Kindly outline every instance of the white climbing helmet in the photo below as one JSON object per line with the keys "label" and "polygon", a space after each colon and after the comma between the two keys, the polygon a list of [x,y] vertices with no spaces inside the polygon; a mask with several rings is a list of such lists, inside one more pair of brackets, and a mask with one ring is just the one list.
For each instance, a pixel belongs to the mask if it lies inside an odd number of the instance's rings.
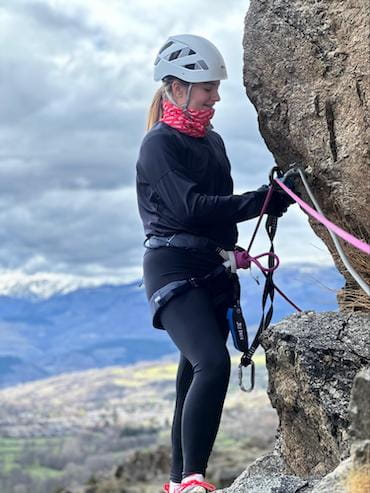
{"label": "white climbing helmet", "polygon": [[201,36],[186,34],[181,35],[170,36],[166,42],[159,51],[154,64],[154,80],[158,81],[167,76],[174,76],[186,82],[193,83],[221,80],[227,79],[227,73],[225,63],[221,54],[214,44]]}

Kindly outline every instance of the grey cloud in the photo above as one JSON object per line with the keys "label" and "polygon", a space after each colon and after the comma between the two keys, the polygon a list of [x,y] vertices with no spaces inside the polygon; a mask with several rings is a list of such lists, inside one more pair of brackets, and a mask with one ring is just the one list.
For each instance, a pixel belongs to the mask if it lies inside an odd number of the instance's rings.
{"label": "grey cloud", "polygon": [[51,190],[103,190],[112,190],[120,188],[126,184],[133,185],[135,177],[135,159],[134,154],[127,154],[121,149],[116,149],[111,154],[105,149],[91,148],[81,156],[78,150],[74,153],[65,151],[60,154],[56,153],[43,160],[30,159],[24,160],[0,160],[0,193],[16,200],[21,200],[26,202]]}
{"label": "grey cloud", "polygon": [[0,235],[0,243],[7,248],[0,251],[0,264],[8,268],[13,268],[17,265],[27,264],[33,257],[40,257],[46,260],[49,265],[62,264],[74,271],[78,264],[99,265],[108,269],[121,268],[123,264],[130,265],[134,261],[139,262],[138,246],[143,241],[137,211],[132,207],[133,195],[122,190],[111,195],[107,192],[82,194],[61,192],[45,194],[43,198],[29,203],[27,208],[18,204],[0,214],[0,221],[3,226]]}
{"label": "grey cloud", "polygon": [[[6,193],[24,194],[22,199],[52,188],[116,188],[134,181],[135,163],[139,144],[137,134],[139,128],[144,134],[144,119],[135,102],[130,106],[124,100],[120,81],[109,80],[109,74],[99,74],[98,66],[91,77],[90,82],[81,87],[74,88],[70,80],[65,84],[71,89],[54,88],[47,78],[47,65],[41,63],[45,84],[40,88],[31,77],[28,81],[24,80],[28,91],[26,99],[29,107],[29,111],[20,105],[22,114],[13,113],[13,121],[8,114],[0,136],[2,148],[0,156],[0,190]],[[20,99],[17,84],[9,84],[9,101]],[[19,82],[23,79],[18,71],[15,81]]]}
{"label": "grey cloud", "polygon": [[1,56],[0,73],[0,89],[1,93],[0,106],[0,126],[10,126],[14,124],[47,106],[60,92],[59,88],[55,85],[48,74],[50,67],[42,60],[25,56],[18,56],[14,54],[11,59],[9,56]]}
{"label": "grey cloud", "polygon": [[87,9],[79,7],[67,7],[63,10],[47,3],[44,1],[33,1],[25,0],[17,3],[19,5],[13,7],[14,11],[20,16],[24,16],[28,22],[32,21],[36,24],[38,29],[42,28],[47,31],[51,31],[54,37],[59,30],[59,35],[71,37],[75,42],[76,38],[87,38],[94,41],[97,48],[106,46],[104,31],[99,27],[92,24],[88,17]]}
{"label": "grey cloud", "polygon": [[[158,85],[152,81],[152,65],[156,51],[169,34],[189,31],[209,37],[223,51],[231,79],[222,84],[222,100],[216,113],[215,128],[223,136],[232,165],[235,189],[241,191],[252,189],[266,182],[267,171],[272,164],[272,158],[258,132],[255,111],[246,98],[241,76],[241,40],[243,18],[248,5],[241,6],[240,0],[204,2],[188,0],[185,10],[175,2],[157,12],[151,3],[130,1],[117,2],[117,17],[122,16],[122,31],[103,22],[93,12],[94,4],[81,0],[62,6],[60,2],[13,0],[4,8],[7,13],[7,26],[0,24],[0,90],[3,96],[0,101],[0,268],[23,269],[30,273],[40,270],[88,276],[120,275],[141,265],[143,232],[136,205],[135,188],[135,164],[141,140],[145,131],[145,120],[151,99]],[[239,24],[234,28],[223,21],[232,12],[240,13]]]}

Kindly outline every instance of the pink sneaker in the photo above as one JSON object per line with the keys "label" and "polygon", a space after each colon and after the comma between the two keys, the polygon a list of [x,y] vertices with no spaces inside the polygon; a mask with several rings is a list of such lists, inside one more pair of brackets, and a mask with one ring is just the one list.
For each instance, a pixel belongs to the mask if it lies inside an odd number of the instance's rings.
{"label": "pink sneaker", "polygon": [[[163,486],[163,490],[165,493],[169,493],[170,491],[170,483],[165,483]],[[178,486],[176,484],[175,489],[175,493],[179,493],[181,491],[178,489],[180,485],[179,483]]]}
{"label": "pink sneaker", "polygon": [[213,485],[204,481],[200,481],[195,479],[193,479],[189,481],[180,485],[178,491],[180,493],[205,493],[212,492],[216,490],[216,487]]}

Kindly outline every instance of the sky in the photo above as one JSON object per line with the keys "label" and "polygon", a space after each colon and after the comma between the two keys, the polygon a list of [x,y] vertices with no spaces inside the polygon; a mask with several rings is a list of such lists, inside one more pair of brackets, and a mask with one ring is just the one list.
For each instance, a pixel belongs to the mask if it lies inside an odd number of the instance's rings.
{"label": "sky", "polygon": [[[144,135],[147,111],[158,84],[153,81],[153,64],[158,50],[171,34],[193,33],[209,38],[221,51],[226,62],[229,78],[221,84],[219,101],[212,123],[224,140],[231,163],[236,193],[252,190],[267,182],[268,172],[275,162],[259,134],[256,113],[246,96],[242,78],[242,39],[248,2],[237,0],[172,1],[144,0],[0,0],[0,286],[11,279],[46,277],[76,279],[89,283],[130,282],[141,277],[143,230],[137,208],[135,190],[135,165],[141,141]],[[308,262],[331,265],[331,258],[323,242],[314,235],[303,212],[295,204],[281,220],[276,241],[276,249],[283,263]],[[239,244],[246,245],[255,222],[249,221],[239,225]],[[268,241],[262,231],[255,244],[255,253],[268,250]]]}

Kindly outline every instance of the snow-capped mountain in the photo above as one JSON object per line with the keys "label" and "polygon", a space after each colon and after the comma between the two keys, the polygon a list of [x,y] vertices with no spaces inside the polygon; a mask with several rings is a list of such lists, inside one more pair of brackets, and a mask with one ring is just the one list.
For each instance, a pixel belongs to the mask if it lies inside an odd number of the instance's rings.
{"label": "snow-capped mountain", "polygon": [[6,273],[0,273],[0,296],[5,296],[22,299],[37,300],[44,300],[56,295],[63,295],[82,288],[97,287],[105,284],[114,285],[119,285],[123,283],[122,279],[116,278],[101,277],[92,278],[80,277],[71,275],[50,273],[25,274],[21,272],[14,271]]}

